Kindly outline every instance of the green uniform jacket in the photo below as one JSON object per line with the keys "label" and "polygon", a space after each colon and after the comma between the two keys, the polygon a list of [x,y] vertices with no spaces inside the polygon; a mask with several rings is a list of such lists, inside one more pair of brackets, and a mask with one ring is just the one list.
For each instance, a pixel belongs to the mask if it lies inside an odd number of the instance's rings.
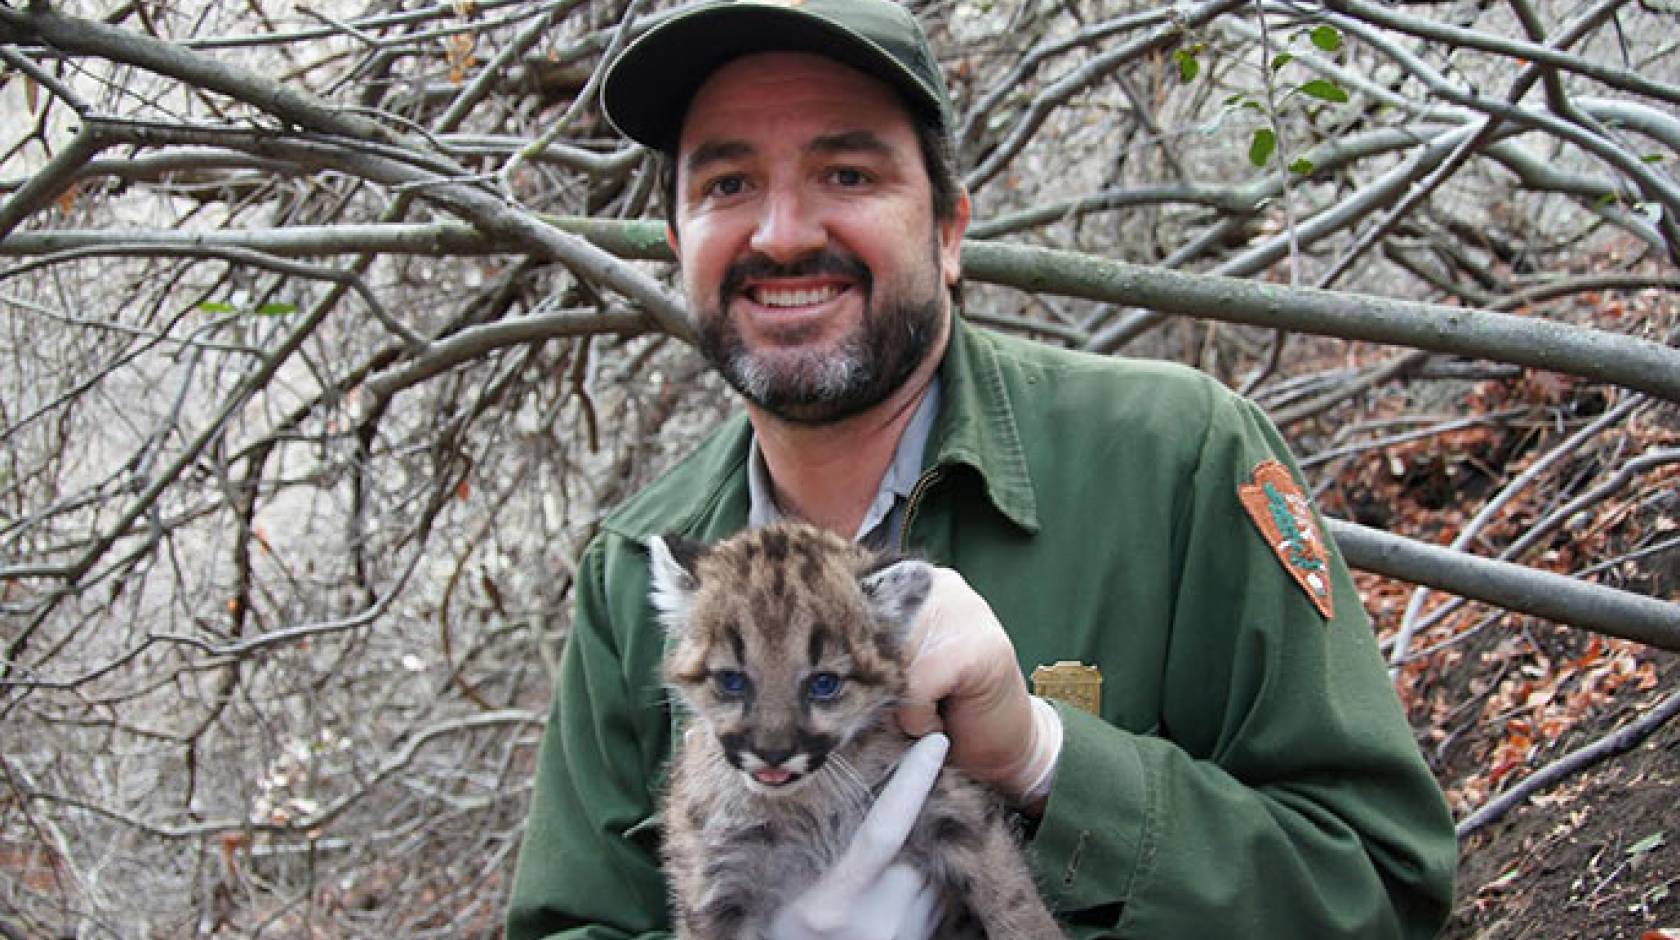
{"label": "green uniform jacket", "polygon": [[[1097,665],[1102,671],[1101,717],[1059,706],[1067,733],[1053,791],[1029,845],[1042,892],[1072,937],[1205,938],[1430,937],[1449,913],[1456,851],[1451,818],[1410,734],[1344,563],[1331,559],[1336,617],[1324,620],[1242,507],[1237,491],[1262,460],[1292,461],[1281,438],[1257,408],[1200,374],[1181,367],[1075,354],[978,330],[959,322],[942,369],[943,406],[927,448],[927,467],[905,512],[906,548],[963,573],[1011,633],[1023,670],[1067,659]],[[577,572],[576,610],[541,754],[508,920],[510,940],[552,936],[603,938],[668,935],[666,888],[658,864],[658,800],[672,741],[672,716],[658,674],[664,638],[648,602],[647,536],[673,531],[713,542],[745,526],[749,425],[730,421],[673,471],[611,515]]]}

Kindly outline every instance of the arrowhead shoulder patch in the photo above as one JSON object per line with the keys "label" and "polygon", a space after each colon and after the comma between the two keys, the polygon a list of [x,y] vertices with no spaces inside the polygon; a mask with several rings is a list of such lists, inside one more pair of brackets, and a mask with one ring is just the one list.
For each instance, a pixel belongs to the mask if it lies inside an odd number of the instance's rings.
{"label": "arrowhead shoulder patch", "polygon": [[1285,569],[1326,620],[1334,618],[1334,601],[1329,566],[1329,547],[1308,499],[1285,465],[1275,459],[1269,459],[1254,467],[1248,482],[1238,486],[1238,495],[1249,516]]}

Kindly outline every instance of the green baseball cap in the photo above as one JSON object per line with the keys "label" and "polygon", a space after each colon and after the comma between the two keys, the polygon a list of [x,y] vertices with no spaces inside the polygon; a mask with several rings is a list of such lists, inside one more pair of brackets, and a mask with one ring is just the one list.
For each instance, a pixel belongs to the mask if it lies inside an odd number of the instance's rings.
{"label": "green baseball cap", "polygon": [[636,39],[610,64],[603,80],[602,105],[609,120],[623,135],[654,149],[674,153],[686,111],[697,89],[713,71],[739,56],[766,51],[798,51],[824,55],[882,80],[897,90],[909,106],[949,129],[951,108],[947,88],[922,28],[908,11],[892,0],[730,0],[701,4],[673,14]]}

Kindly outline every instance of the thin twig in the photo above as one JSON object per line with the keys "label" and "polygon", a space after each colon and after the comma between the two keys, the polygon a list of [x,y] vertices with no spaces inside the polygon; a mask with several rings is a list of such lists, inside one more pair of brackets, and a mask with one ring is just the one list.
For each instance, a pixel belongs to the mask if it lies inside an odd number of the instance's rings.
{"label": "thin twig", "polygon": [[964,184],[972,192],[976,192],[997,175],[1021,152],[1051,114],[1073,96],[1127,63],[1168,47],[1179,40],[1183,32],[1200,26],[1249,0],[1204,0],[1192,8],[1175,10],[1172,22],[1158,27],[1138,39],[1093,57],[1071,73],[1035,94],[1029,108],[1016,123],[1009,135],[984,161],[965,176]]}
{"label": "thin twig", "polygon": [[32,272],[44,267],[93,257],[196,257],[255,267],[291,276],[343,284],[356,293],[376,319],[390,332],[415,350],[422,350],[429,344],[425,338],[392,316],[362,279],[353,272],[300,262],[241,247],[227,246],[218,247],[198,244],[154,245],[125,243],[119,239],[100,245],[88,245],[45,255],[0,273],[0,281]]}
{"label": "thin twig", "polygon": [[[1463,525],[1448,548],[1455,552],[1463,552],[1480,536],[1483,529],[1515,498],[1559,463],[1596,438],[1606,430],[1621,423],[1649,403],[1644,395],[1631,395],[1555,446],[1507,484],[1478,510],[1474,517]],[[1391,654],[1391,664],[1406,656],[1410,642],[1418,628],[1418,619],[1430,593],[1427,588],[1420,588],[1412,594],[1397,632]]]}

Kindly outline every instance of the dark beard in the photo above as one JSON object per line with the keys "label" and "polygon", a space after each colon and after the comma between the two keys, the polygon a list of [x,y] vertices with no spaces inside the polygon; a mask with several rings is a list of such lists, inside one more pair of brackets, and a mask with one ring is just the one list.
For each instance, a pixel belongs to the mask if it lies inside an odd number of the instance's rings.
{"label": "dark beard", "polygon": [[[871,408],[898,390],[929,354],[938,336],[942,312],[937,294],[924,298],[899,298],[889,308],[874,307],[873,279],[868,269],[855,259],[826,253],[783,266],[764,258],[747,259],[729,269],[720,288],[718,308],[699,317],[698,348],[737,392],[752,404],[786,422],[812,426],[833,424]],[[835,273],[852,277],[864,294],[865,311],[860,328],[836,350],[803,354],[794,359],[755,354],[747,348],[734,322],[726,315],[729,303],[749,276],[809,276],[820,273]]]}

